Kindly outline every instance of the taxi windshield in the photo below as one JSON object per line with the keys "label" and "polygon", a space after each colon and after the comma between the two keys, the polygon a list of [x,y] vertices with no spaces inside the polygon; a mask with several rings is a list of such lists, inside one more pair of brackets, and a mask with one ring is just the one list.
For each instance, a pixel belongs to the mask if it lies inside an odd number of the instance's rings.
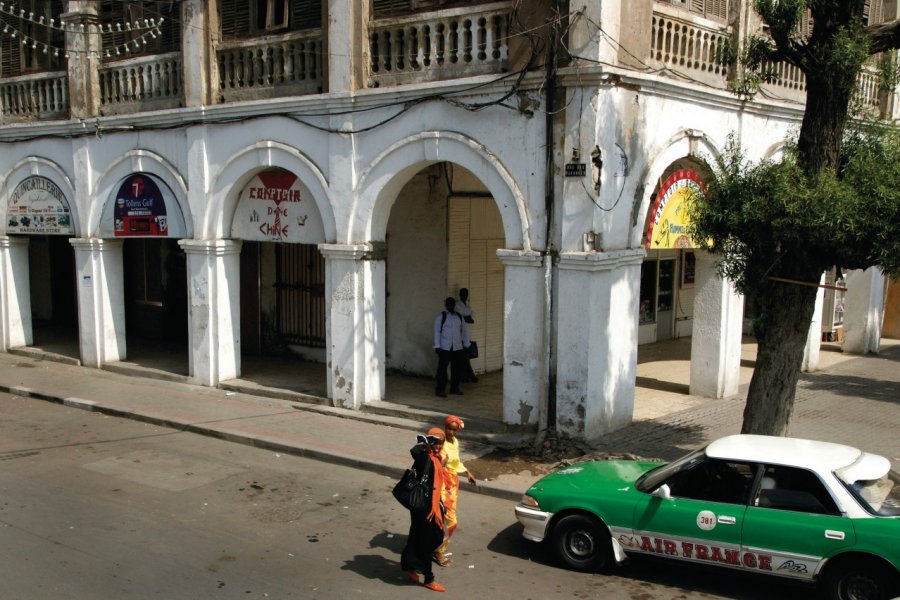
{"label": "taxi windshield", "polygon": [[844,484],[868,511],[879,516],[900,516],[900,477],[895,471],[891,471],[878,479],[858,479],[854,481],[846,481],[838,474]]}
{"label": "taxi windshield", "polygon": [[684,470],[691,468],[701,461],[705,459],[705,448],[694,451],[681,458],[647,472],[636,481],[635,487],[642,492],[651,493],[660,485],[671,476]]}

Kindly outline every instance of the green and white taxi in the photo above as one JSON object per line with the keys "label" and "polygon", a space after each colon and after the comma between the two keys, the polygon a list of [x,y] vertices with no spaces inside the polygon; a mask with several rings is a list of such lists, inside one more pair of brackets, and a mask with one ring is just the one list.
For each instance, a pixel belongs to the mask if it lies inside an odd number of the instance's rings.
{"label": "green and white taxi", "polygon": [[843,445],[800,439],[750,435],[726,436],[669,464],[639,461],[589,461],[561,468],[535,482],[515,508],[525,538],[537,542],[548,541],[564,566],[579,570],[601,570],[634,554],[648,554],[822,583],[824,593],[833,599],[888,599],[900,594],[900,480],[886,458]]}

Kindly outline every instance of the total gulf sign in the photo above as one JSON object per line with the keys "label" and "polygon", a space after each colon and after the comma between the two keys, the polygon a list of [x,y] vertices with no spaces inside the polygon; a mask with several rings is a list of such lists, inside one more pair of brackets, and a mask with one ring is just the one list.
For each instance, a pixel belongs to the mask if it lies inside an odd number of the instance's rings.
{"label": "total gulf sign", "polygon": [[324,229],[320,215],[308,189],[293,172],[282,169],[270,169],[255,176],[241,191],[232,227],[232,237],[245,240],[296,243],[324,243]]}
{"label": "total gulf sign", "polygon": [[69,203],[61,189],[52,180],[39,176],[32,176],[23,180],[13,191],[8,202],[6,233],[11,234],[26,234],[73,235],[74,233]]}
{"label": "total gulf sign", "polygon": [[101,237],[107,238],[112,237],[122,238],[135,237],[165,237],[178,238],[185,237],[185,223],[178,203],[170,188],[159,178],[146,172],[135,172],[124,178],[116,189],[114,195],[105,203],[100,229]]}
{"label": "total gulf sign", "polygon": [[651,210],[650,217],[645,237],[645,248],[652,249],[692,248],[694,244],[688,234],[688,204],[695,194],[702,194],[702,182],[698,174],[691,169],[678,170],[670,176],[661,187]]}

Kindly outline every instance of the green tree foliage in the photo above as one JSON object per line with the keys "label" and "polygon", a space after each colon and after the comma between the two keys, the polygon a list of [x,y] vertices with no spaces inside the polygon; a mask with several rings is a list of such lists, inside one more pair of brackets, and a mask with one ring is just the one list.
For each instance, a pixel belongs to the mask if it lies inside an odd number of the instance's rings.
{"label": "green tree foliage", "polygon": [[[720,272],[749,297],[757,312],[754,326],[758,344],[758,354],[744,414],[743,432],[787,435],[804,349],[815,304],[816,287],[823,272],[833,266],[858,270],[876,266],[896,275],[900,271],[900,137],[895,127],[858,118],[847,128],[856,83],[864,63],[873,54],[900,46],[897,21],[871,26],[864,22],[864,0],[755,0],[754,7],[768,26],[768,36],[755,36],[744,45],[735,92],[749,97],[760,84],[775,78],[773,65],[782,60],[801,68],[807,79],[807,104],[797,140],[778,161],[749,162],[735,139],[731,139],[715,167],[706,195],[696,200],[693,210],[693,236],[701,245],[721,256]],[[885,82],[894,82],[895,62],[886,60]],[[802,33],[801,21],[811,15],[812,30]]]}

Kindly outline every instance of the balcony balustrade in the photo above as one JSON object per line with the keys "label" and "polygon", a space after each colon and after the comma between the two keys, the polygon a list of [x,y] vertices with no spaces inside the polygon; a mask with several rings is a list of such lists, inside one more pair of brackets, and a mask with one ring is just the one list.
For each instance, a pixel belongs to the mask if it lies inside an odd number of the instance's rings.
{"label": "balcony balustrade", "polygon": [[48,72],[38,74],[13,77],[0,80],[0,120],[3,124],[41,120],[66,119],[69,114],[69,104],[66,72]]}
{"label": "balcony balustrade", "polygon": [[288,34],[255,39],[223,42],[218,47],[217,54],[219,77],[219,101],[224,102],[320,93],[322,89],[323,55],[322,34],[320,30],[306,30]]}
{"label": "balcony balustrade", "polygon": [[728,66],[722,62],[723,52],[732,35],[731,27],[700,17],[692,17],[664,4],[655,4],[652,17],[650,61],[653,65],[666,68],[681,76],[709,85],[725,88]]}
{"label": "balcony balustrade", "polygon": [[130,113],[180,107],[183,102],[183,68],[182,55],[179,51],[164,54],[152,55],[107,63],[99,69],[99,78],[101,111],[103,115]]}
{"label": "balcony balustrade", "polygon": [[502,72],[508,68],[508,45],[509,23],[513,2],[506,1],[475,6],[422,13],[400,18],[380,19],[373,22],[370,28],[371,71],[369,85],[373,87],[449,79]]}

